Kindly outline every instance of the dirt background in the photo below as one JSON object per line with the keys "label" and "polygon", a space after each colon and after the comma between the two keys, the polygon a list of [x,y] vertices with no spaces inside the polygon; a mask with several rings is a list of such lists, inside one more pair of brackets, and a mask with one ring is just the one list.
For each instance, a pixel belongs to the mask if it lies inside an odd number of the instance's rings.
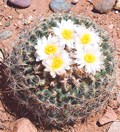
{"label": "dirt background", "polygon": [[[19,35],[21,29],[26,28],[31,24],[33,23],[35,19],[39,17],[39,18],[47,16],[53,13],[49,8],[49,4],[51,0],[32,0],[31,6],[25,9],[19,9],[7,4],[2,1],[4,0],[0,0],[0,32],[5,31],[3,30],[8,30],[12,32],[12,36],[9,38],[5,40],[0,40],[0,48],[6,51],[8,51],[11,49],[12,45],[15,40]],[[119,92],[120,90],[120,13],[119,11],[111,10],[113,11],[106,13],[108,14],[101,14],[93,12],[93,5],[88,2],[86,1],[88,0],[79,0],[79,1],[76,5],[72,5],[71,12],[72,12],[76,14],[82,14],[85,16],[89,17],[94,20],[94,21],[108,32],[111,39],[111,44],[113,42],[116,53],[117,66],[116,71],[117,75],[116,76],[116,87]],[[73,128],[69,128],[72,130],[67,130],[67,127],[65,131],[78,132],[107,132],[111,124],[112,123],[109,123],[103,126],[97,126],[96,121],[103,115],[99,113],[93,118],[90,118],[85,124],[81,125],[80,123],[76,124]],[[11,122],[13,122],[17,119],[9,113],[7,111],[3,106],[3,105],[0,101],[0,132],[4,132],[8,131],[11,132],[10,128],[11,124]],[[120,120],[120,112],[118,116]],[[67,1],[71,2],[71,0]],[[39,130],[40,132],[43,130]]]}

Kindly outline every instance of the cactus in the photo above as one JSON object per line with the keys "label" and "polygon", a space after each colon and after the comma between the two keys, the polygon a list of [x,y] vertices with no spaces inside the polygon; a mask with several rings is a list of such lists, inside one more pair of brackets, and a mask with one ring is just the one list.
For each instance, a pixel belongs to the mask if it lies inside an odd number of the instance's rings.
{"label": "cactus", "polygon": [[[7,60],[9,67],[8,66],[9,71],[9,75],[10,79],[9,86],[13,91],[16,98],[21,104],[25,104],[28,110],[33,112],[36,117],[40,119],[39,124],[49,124],[55,126],[62,126],[66,124],[74,123],[79,120],[86,118],[91,114],[96,112],[106,105],[111,96],[111,90],[113,89],[114,81],[114,69],[115,65],[113,55],[114,52],[111,45],[109,43],[109,39],[107,33],[98,26],[90,19],[80,15],[76,16],[71,14],[61,14],[57,15],[55,14],[48,17],[39,22],[34,28],[30,29],[29,33],[26,33],[23,38],[20,36],[19,40],[14,47]],[[72,63],[69,70],[66,70],[66,74],[58,74],[54,77],[51,76],[50,72],[46,71],[44,66],[41,60],[36,61],[36,49],[35,47],[40,39],[45,36],[47,38],[50,34],[54,35],[53,31],[53,27],[57,27],[57,22],[61,22],[63,20],[71,20],[74,24],[79,25],[84,25],[87,29],[90,28],[94,29],[97,33],[101,40],[100,43],[100,50],[102,54],[103,58],[103,64],[104,64],[103,68],[95,72],[95,74],[89,73],[86,72],[84,67],[78,69],[78,65]],[[72,49],[66,45],[64,49],[65,51],[70,53],[71,58],[75,59],[74,55],[76,52],[75,48]]]}

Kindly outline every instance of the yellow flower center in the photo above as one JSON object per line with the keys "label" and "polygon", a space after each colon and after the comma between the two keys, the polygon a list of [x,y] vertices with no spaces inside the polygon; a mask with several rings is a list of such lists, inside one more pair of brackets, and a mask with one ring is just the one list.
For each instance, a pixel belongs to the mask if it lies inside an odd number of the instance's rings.
{"label": "yellow flower center", "polygon": [[84,56],[84,60],[88,63],[94,63],[96,60],[96,56],[92,54],[86,53]]}
{"label": "yellow flower center", "polygon": [[55,70],[59,68],[63,65],[63,61],[61,57],[54,57],[52,63],[51,68],[52,66],[52,70]]}
{"label": "yellow flower center", "polygon": [[57,51],[57,47],[53,44],[49,44],[45,47],[44,52],[49,55],[51,54],[53,54]]}
{"label": "yellow flower center", "polygon": [[85,34],[81,36],[83,37],[80,38],[80,42],[82,42],[82,44],[89,44],[89,43],[91,40],[91,35],[88,33]]}
{"label": "yellow flower center", "polygon": [[62,32],[62,35],[64,39],[69,40],[73,38],[73,31],[68,29],[64,29]]}

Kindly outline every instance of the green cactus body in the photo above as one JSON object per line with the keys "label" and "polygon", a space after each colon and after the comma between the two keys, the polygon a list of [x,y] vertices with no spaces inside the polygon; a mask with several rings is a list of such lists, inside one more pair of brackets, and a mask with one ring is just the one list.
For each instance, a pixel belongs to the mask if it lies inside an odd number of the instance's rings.
{"label": "green cactus body", "polygon": [[[17,96],[18,100],[23,100],[23,102],[27,102],[27,108],[33,112],[36,116],[42,120],[43,124],[51,124],[55,126],[73,123],[78,119],[86,118],[90,114],[92,114],[92,112],[96,112],[106,104],[110,97],[110,92],[113,88],[114,76],[114,65],[113,52],[110,44],[109,43],[107,34],[92,21],[88,18],[81,16],[76,16],[71,14],[67,14],[57,15],[55,14],[43,20],[36,25],[34,29],[30,29],[29,35],[24,41],[23,37],[23,43],[14,46],[14,48],[9,57],[10,66],[11,78],[10,77],[11,84],[11,88],[13,88],[15,96]],[[35,47],[40,39],[44,36],[47,37],[51,34],[53,34],[52,28],[57,26],[57,22],[61,22],[62,18],[64,20],[71,20],[74,24],[79,25],[83,25],[87,28],[93,28],[98,34],[101,39],[100,48],[101,46],[101,51],[104,56],[104,68],[94,74],[96,75],[89,74],[84,71],[84,68],[78,69],[76,64],[72,65],[70,70],[69,70],[64,74],[60,75],[56,75],[56,78],[51,77],[50,72],[44,71],[45,67],[42,63],[42,61],[36,61],[36,51]],[[74,53],[74,49],[70,51],[71,50],[66,48],[64,49]]]}

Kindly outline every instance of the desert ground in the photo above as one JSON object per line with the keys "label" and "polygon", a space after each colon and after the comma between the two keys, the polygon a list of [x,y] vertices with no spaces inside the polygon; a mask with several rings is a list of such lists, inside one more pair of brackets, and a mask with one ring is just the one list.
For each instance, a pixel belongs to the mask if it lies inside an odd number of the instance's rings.
{"label": "desert ground", "polygon": [[[106,13],[102,14],[93,11],[93,5],[89,2],[86,0],[79,0],[78,4],[72,5],[70,12],[72,12],[75,14],[81,14],[85,16],[89,17],[99,25],[105,30],[108,32],[110,39],[111,43],[114,45],[116,62],[116,83],[115,87],[116,89],[116,93],[119,93],[119,97],[117,97],[109,103],[109,104],[108,108],[107,108],[102,111],[101,111],[94,116],[89,118],[85,123],[79,123],[81,122],[76,123],[73,127],[71,126],[66,127],[61,131],[68,132],[108,132],[111,126],[116,120],[120,122],[120,69],[120,11],[118,10],[114,10],[114,9]],[[37,18],[41,18],[46,17],[53,13],[50,9],[49,6],[51,0],[32,0],[31,5],[27,8],[22,8],[24,9],[17,8],[12,5],[7,4],[2,0],[0,0],[0,34],[5,31],[9,31],[8,37],[4,39],[0,39],[0,47],[3,51],[7,52],[11,49],[14,42],[19,35],[20,32],[23,28],[26,29],[31,25],[35,23],[34,22]],[[18,130],[13,130],[14,124],[19,118],[23,118],[24,116],[22,115],[16,116],[10,112],[8,108],[4,102],[0,100],[0,132],[18,132]],[[98,125],[98,120],[103,117],[105,112],[108,112],[107,119],[105,117],[105,123],[102,124],[104,125]],[[60,130],[55,129],[51,129],[49,130],[41,128],[40,127],[39,129],[37,125],[37,131],[40,132],[44,131],[47,132],[56,132]],[[119,122],[118,129],[117,128],[118,131],[120,127],[120,123]],[[25,132],[31,131],[27,128]],[[23,123],[19,122],[23,125],[24,128],[24,120]],[[0,90],[0,95],[2,95],[2,93]],[[117,131],[112,131],[115,132],[119,132]],[[71,0],[67,1],[71,2]],[[33,131],[30,132],[34,132],[34,129]],[[13,108],[16,109],[18,108]]]}

